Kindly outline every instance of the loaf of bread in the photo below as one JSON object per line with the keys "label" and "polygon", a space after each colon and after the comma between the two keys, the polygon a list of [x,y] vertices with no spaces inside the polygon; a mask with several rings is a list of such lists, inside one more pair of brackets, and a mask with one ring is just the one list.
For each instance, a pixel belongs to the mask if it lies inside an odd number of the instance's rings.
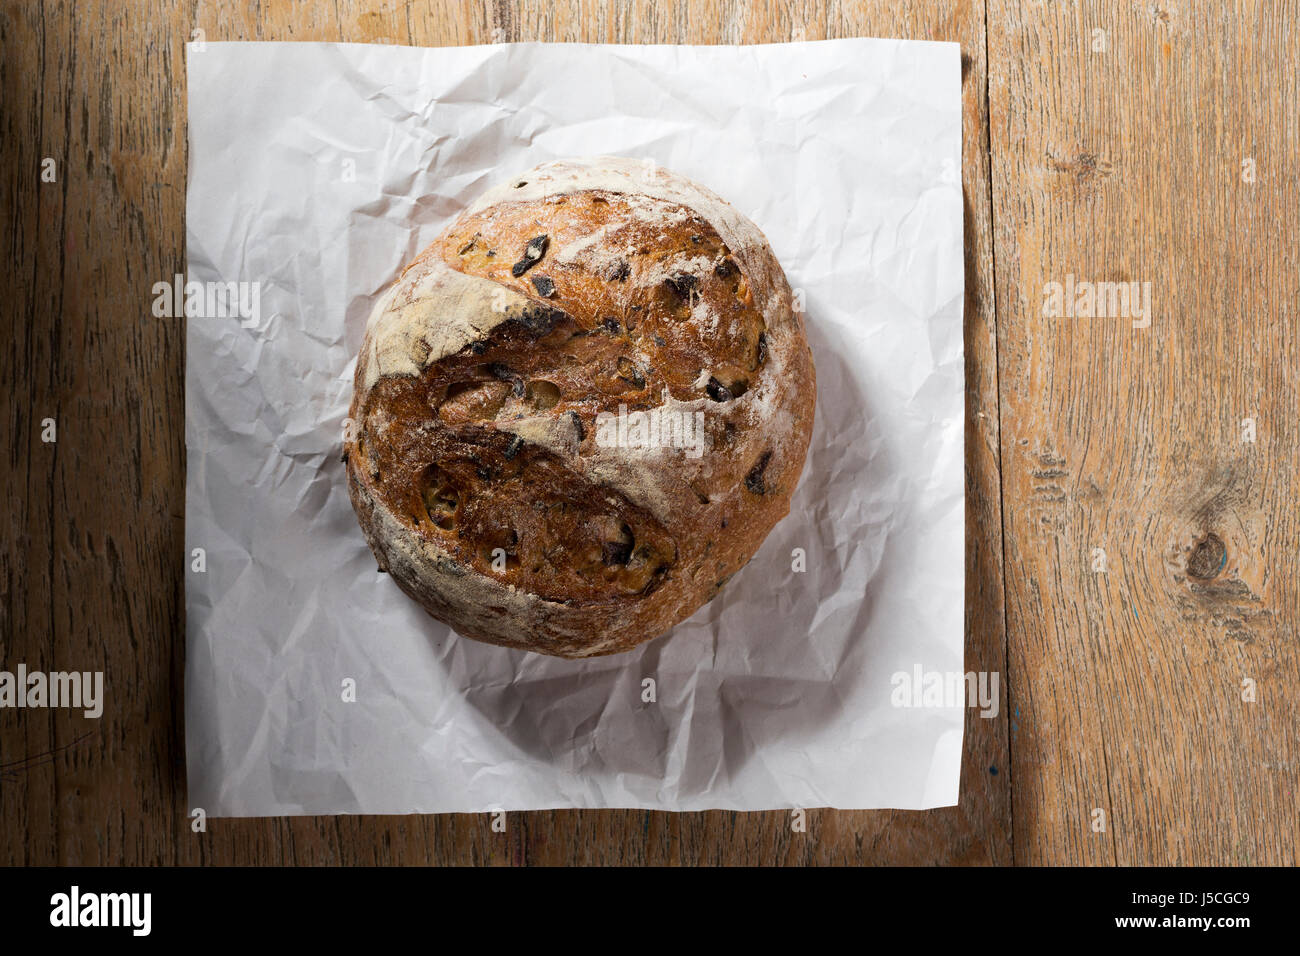
{"label": "loaf of bread", "polygon": [[786,514],[805,459],[814,418],[815,372],[803,325],[785,275],[759,229],[717,195],[667,170],[627,159],[603,157],[545,163],[484,194],[414,260],[376,303],[357,362],[346,458],[350,498],[379,567],[428,612],[467,638],[571,658],[617,653],[662,634],[713,598],[752,557],[770,530]]}

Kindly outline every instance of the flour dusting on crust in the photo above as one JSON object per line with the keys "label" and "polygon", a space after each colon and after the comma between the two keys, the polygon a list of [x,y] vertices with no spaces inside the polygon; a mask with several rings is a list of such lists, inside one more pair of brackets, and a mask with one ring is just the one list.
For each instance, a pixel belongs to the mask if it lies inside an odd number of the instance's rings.
{"label": "flour dusting on crust", "polygon": [[[756,287],[766,294],[776,286],[774,272],[780,268],[770,253],[765,236],[755,224],[715,193],[684,177],[652,163],[614,156],[597,156],[552,161],[523,172],[485,193],[469,206],[464,215],[471,215],[502,203],[544,200],[579,191],[600,190],[627,195],[632,198],[635,208],[640,197],[648,197],[688,208],[709,222],[732,250]],[[643,215],[666,229],[680,220],[661,205],[641,203],[639,207]]]}
{"label": "flour dusting on crust", "polygon": [[533,303],[529,299],[498,284],[453,270],[438,258],[429,255],[415,263],[377,303],[367,322],[364,388],[368,391],[382,376],[414,376],[442,358],[486,337],[499,324],[522,315]]}

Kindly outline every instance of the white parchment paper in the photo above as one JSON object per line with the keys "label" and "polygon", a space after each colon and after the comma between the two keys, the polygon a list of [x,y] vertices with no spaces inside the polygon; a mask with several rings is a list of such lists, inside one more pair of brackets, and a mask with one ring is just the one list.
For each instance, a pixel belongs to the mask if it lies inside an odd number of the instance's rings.
{"label": "white parchment paper", "polygon": [[[188,280],[258,283],[258,319],[188,317],[186,548],[204,548],[205,570],[187,573],[186,727],[190,804],[215,816],[473,811],[578,807],[705,809],[932,807],[957,802],[963,706],[894,706],[895,674],[962,671],[964,579],[961,111],[957,45],[858,39],[745,47],[513,45],[426,49],[346,44],[214,43],[188,49]],[[577,663],[483,645],[449,633],[378,572],[349,505],[340,450],[356,354],[374,298],[479,192],[543,160],[597,153],[649,159],[712,188],[759,224],[805,304],[819,387],[815,436],[791,512],[720,596],[670,634],[627,654]],[[793,570],[795,548],[806,554],[806,571]],[[657,700],[642,699],[650,677]]]}

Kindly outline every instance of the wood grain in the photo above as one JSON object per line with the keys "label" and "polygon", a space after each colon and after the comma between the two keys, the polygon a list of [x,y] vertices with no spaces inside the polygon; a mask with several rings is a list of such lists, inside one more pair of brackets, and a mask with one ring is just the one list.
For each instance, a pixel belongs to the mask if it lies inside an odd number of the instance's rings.
{"label": "wood grain", "polygon": [[[211,821],[207,833],[191,833],[184,796],[183,740],[184,568],[183,326],[150,316],[151,285],[184,270],[185,143],[184,44],[198,28],[208,40],[338,40],[436,45],[513,41],[744,43],[859,36],[953,40],[962,43],[967,265],[967,669],[1002,672],[1008,655],[1004,632],[1001,458],[1010,460],[1001,434],[994,300],[994,258],[984,3],[725,2],[366,4],[352,2],[164,5],[145,13],[111,2],[4,4],[1,13],[5,191],[11,213],[2,235],[8,312],[0,341],[0,383],[6,388],[4,480],[11,489],[0,553],[0,661],[45,668],[103,669],[112,691],[104,718],[92,724],[61,711],[0,711],[0,843],[2,863],[233,863],[714,864],[1011,863],[1013,777],[1005,706],[997,719],[981,720],[969,711],[960,806],[922,813],[810,811],[808,833],[793,833],[786,813],[567,811],[512,814],[505,834],[492,833],[487,816],[334,817]],[[41,443],[38,422],[47,415],[58,421],[58,442]],[[58,184],[39,183],[39,160],[57,160]]]}
{"label": "wood grain", "polygon": [[[1296,864],[1300,820],[1296,810],[1300,651],[1297,647],[1300,437],[1295,316],[1300,256],[1294,224],[1300,163],[1295,4],[1032,4],[990,0],[990,90],[1000,374],[1015,851],[1018,863]],[[1150,326],[1129,319],[1044,316],[1045,283],[1086,280],[1150,282]],[[1242,701],[1245,678],[1257,682],[1256,702]],[[1257,422],[1256,441],[1242,440],[1247,418]],[[1255,182],[1243,181],[1246,159],[1257,165]],[[1105,831],[1092,827],[1098,809],[1106,814]],[[1226,546],[1221,568],[1211,534]]]}

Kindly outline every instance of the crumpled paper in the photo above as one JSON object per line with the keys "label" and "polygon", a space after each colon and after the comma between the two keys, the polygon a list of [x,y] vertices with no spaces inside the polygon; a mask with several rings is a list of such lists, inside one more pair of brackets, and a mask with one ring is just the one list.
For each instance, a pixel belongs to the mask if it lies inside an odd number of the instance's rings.
{"label": "crumpled paper", "polygon": [[[187,318],[187,599],[186,731],[190,803],[213,816],[480,811],[581,807],[711,809],[933,807],[957,802],[963,706],[897,706],[897,675],[963,670],[964,539],[961,126],[959,49],[956,44],[856,39],[747,47],[511,45],[427,49],[355,44],[215,43],[188,47],[188,281],[258,283],[244,318]],[[598,153],[649,159],[711,187],[761,226],[804,304],[819,386],[815,435],[791,512],[719,597],[671,633],[626,654],[578,663],[480,644],[449,633],[378,572],[349,505],[340,453],[356,355],[372,303],[406,263],[483,190],[544,160]]]}

